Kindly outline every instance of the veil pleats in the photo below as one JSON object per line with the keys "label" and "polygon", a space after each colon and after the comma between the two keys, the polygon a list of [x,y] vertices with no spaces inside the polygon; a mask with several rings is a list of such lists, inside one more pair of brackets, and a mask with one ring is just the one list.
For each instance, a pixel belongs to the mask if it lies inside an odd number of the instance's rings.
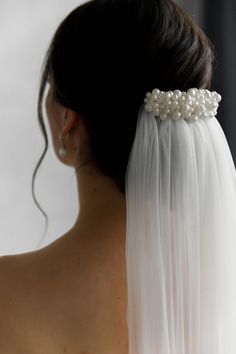
{"label": "veil pleats", "polygon": [[129,354],[236,354],[236,171],[229,147],[223,131],[216,117],[203,119],[192,122],[182,119],[177,120],[167,119],[162,121],[146,111],[142,107],[139,112],[136,133],[126,172],[126,202],[127,210],[126,255],[128,300],[127,317],[129,336]]}

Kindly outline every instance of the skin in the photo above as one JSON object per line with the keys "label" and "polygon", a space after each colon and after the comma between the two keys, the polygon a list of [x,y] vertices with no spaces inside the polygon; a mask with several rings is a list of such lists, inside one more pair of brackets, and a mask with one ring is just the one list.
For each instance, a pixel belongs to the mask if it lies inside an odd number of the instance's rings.
{"label": "skin", "polygon": [[[57,354],[63,353],[78,354],[128,354],[128,333],[126,317],[127,299],[125,252],[126,206],[125,196],[117,188],[111,179],[102,175],[89,155],[88,146],[88,138],[81,117],[77,113],[62,106],[53,99],[53,83],[51,80],[46,98],[46,110],[55,153],[60,161],[69,166],[75,167],[79,157],[80,168],[76,171],[78,200],[80,208],[77,219],[71,229],[52,243],[39,250],[17,255],[1,257],[0,262],[0,281],[1,285],[0,300],[1,317],[0,322],[0,352],[9,353],[40,354],[44,353]],[[57,153],[61,145],[59,134],[64,137],[67,155],[63,158]],[[83,164],[85,158],[90,161],[87,165]]]}

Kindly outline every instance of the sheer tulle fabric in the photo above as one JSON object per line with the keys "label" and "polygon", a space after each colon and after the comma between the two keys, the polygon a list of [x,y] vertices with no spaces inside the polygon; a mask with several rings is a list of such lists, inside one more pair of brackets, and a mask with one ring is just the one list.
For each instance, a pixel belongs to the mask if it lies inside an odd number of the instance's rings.
{"label": "sheer tulle fabric", "polygon": [[169,119],[162,121],[144,110],[143,105],[140,110],[135,138],[127,168],[126,181],[127,224],[126,245],[126,255],[128,298],[127,316],[129,335],[129,354],[236,354],[236,175],[235,168],[228,144],[218,120],[214,117],[191,122],[182,119],[175,121]]}

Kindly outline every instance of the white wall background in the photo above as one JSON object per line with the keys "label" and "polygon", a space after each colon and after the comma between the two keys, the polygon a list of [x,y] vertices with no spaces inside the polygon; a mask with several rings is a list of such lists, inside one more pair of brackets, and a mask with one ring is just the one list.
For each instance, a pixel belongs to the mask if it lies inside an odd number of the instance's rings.
{"label": "white wall background", "polygon": [[[45,223],[45,218],[36,206],[31,195],[31,180],[33,171],[44,148],[44,140],[38,124],[37,113],[37,100],[41,65],[50,41],[58,25],[69,12],[85,1],[73,0],[20,0],[0,0],[0,42],[1,46],[0,57],[0,177],[0,255],[23,253],[34,250],[44,231]],[[74,169],[64,165],[57,160],[52,147],[51,138],[45,111],[44,118],[49,140],[49,149],[40,168],[36,179],[35,190],[37,199],[49,218],[49,227],[46,240],[40,248],[51,242],[67,231],[73,224],[78,212],[78,205]]]}

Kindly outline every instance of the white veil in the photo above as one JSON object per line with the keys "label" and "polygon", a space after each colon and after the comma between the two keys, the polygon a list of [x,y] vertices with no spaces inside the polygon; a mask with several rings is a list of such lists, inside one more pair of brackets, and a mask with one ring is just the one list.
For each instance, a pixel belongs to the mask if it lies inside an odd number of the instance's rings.
{"label": "white veil", "polygon": [[228,144],[221,126],[215,116],[191,122],[184,119],[174,120],[170,119],[162,120],[155,118],[154,114],[146,111],[143,104],[139,112],[136,133],[127,168],[126,181],[127,224],[126,243],[126,255],[128,302],[127,318],[129,335],[129,354],[236,354],[236,174],[234,164]]}

